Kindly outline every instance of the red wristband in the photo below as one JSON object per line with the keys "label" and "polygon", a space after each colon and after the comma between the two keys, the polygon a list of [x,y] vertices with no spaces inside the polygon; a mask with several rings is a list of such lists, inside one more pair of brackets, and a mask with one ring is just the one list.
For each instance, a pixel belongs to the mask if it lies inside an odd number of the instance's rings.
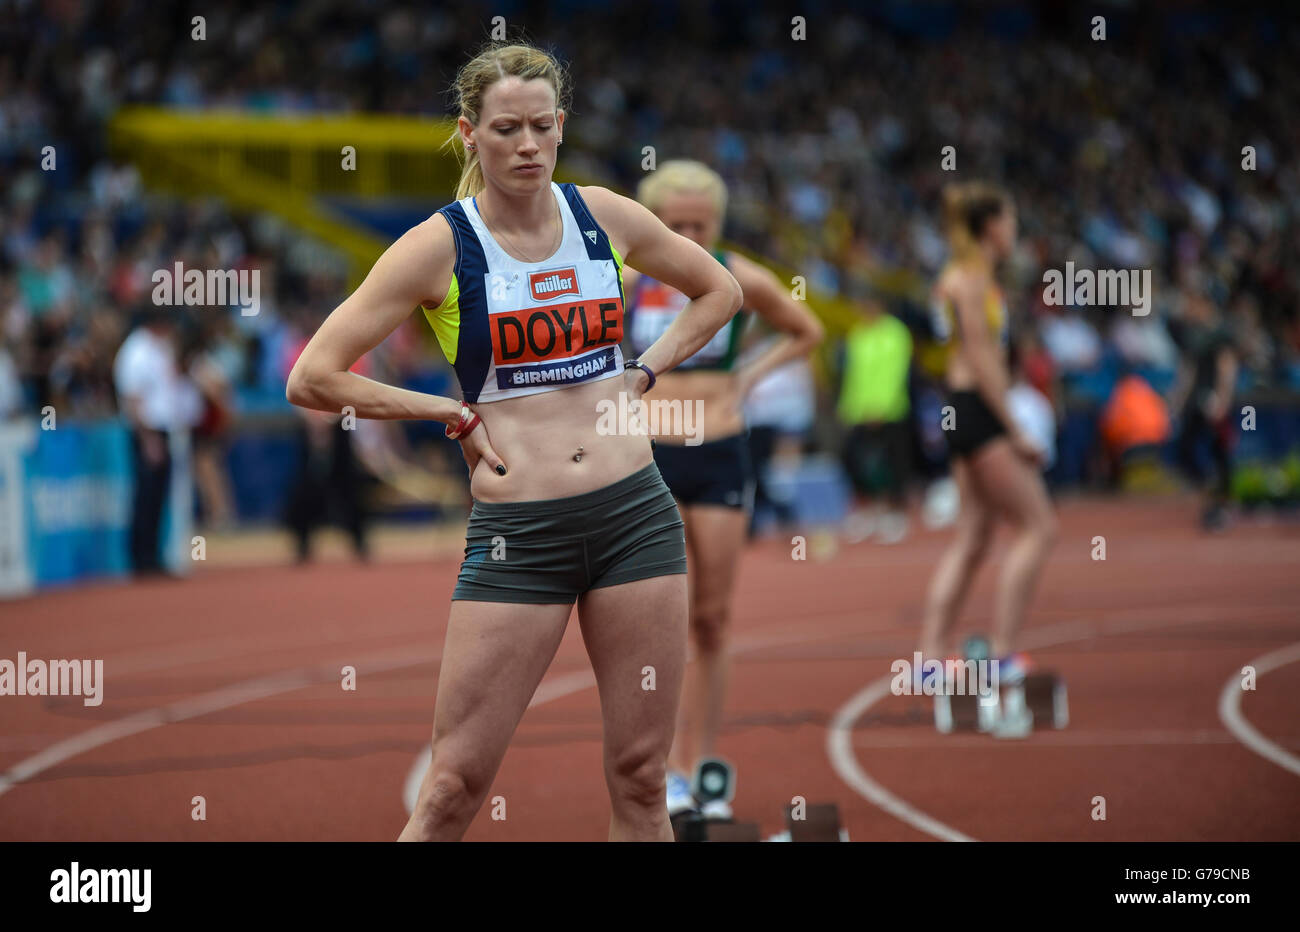
{"label": "red wristband", "polygon": [[473,430],[481,421],[480,417],[469,409],[462,401],[460,416],[455,426],[448,425],[445,432],[445,436],[450,439],[461,439]]}

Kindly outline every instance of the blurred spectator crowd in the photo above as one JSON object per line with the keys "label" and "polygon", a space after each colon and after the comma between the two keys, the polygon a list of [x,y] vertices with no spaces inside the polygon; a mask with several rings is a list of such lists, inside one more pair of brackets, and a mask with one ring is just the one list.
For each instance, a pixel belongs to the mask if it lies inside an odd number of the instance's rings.
{"label": "blurred spectator crowd", "polygon": [[[733,1],[606,5],[589,0],[434,5],[343,2],[176,4],[18,0],[0,9],[0,417],[54,403],[62,414],[94,416],[114,412],[112,361],[137,311],[150,300],[152,271],[173,266],[262,270],[262,313],[245,318],[235,309],[188,309],[179,338],[182,364],[200,359],[248,404],[282,405],[284,359],[344,295],[343,261],[269,217],[236,217],[213,202],[167,200],[144,193],[133,169],[107,155],[105,122],[121,104],[444,114],[453,73],[501,17],[568,61],[576,86],[565,148],[568,172],[632,188],[653,158],[702,158],[721,171],[732,189],[726,236],[805,276],[812,290],[852,294],[863,274],[897,284],[892,310],[924,338],[924,286],[945,259],[938,194],[949,180],[983,177],[1003,183],[1016,198],[1023,239],[1010,269],[1010,299],[1033,382],[1103,401],[1123,368],[1145,371],[1162,392],[1172,383],[1180,358],[1177,327],[1187,301],[1207,296],[1221,313],[1240,353],[1242,386],[1300,389],[1300,129],[1300,24],[1285,4],[1211,12],[1198,5],[800,3],[805,38],[793,38],[792,13]],[[1080,267],[1151,269],[1155,297],[1149,318],[1114,307],[1047,307],[1041,273],[1069,261]],[[1091,16],[1108,16],[1107,41],[1093,41]],[[421,365],[409,340],[393,370]],[[56,171],[40,168],[44,146],[54,146]],[[957,172],[942,169],[943,147],[952,146]],[[205,39],[193,40],[194,16],[204,16]]]}

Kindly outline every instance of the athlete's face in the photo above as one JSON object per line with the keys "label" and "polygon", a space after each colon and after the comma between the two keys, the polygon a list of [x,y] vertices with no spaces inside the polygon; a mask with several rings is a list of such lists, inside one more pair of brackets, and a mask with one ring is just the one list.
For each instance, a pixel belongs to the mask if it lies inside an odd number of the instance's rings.
{"label": "athlete's face", "polygon": [[561,138],[565,114],[556,107],[555,93],[549,82],[543,79],[525,80],[511,75],[492,84],[484,94],[477,127],[462,117],[458,123],[465,142],[475,145],[485,178],[510,194],[529,194],[549,187],[556,162],[557,147]]}
{"label": "athlete's face", "polygon": [[711,248],[720,234],[721,219],[712,198],[705,192],[674,192],[666,196],[657,212],[657,216],[668,228],[707,249]]}
{"label": "athlete's face", "polygon": [[1018,223],[1015,208],[1008,203],[1003,209],[1001,213],[989,221],[986,227],[986,233],[991,240],[999,257],[1006,258],[1013,252],[1018,232]]}

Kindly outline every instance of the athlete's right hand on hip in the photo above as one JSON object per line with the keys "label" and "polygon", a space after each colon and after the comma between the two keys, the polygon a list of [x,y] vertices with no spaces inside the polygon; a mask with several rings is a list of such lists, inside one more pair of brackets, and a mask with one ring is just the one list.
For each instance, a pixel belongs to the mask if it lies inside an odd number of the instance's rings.
{"label": "athlete's right hand on hip", "polygon": [[474,475],[477,466],[481,460],[485,460],[489,468],[497,474],[502,476],[506,475],[507,467],[492,447],[489,438],[486,423],[480,423],[477,428],[467,435],[460,439],[463,454],[467,463],[471,480]]}

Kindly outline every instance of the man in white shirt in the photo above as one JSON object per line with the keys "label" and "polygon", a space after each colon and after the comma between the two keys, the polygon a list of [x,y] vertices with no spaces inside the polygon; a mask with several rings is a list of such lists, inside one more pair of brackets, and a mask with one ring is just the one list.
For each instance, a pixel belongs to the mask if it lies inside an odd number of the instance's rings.
{"label": "man in white shirt", "polygon": [[201,409],[196,388],[178,369],[173,309],[149,306],[138,325],[125,339],[114,360],[114,380],[120,409],[131,429],[135,477],[130,545],[133,568],[138,575],[162,573],[159,542],[162,513],[170,484],[172,463],[169,448],[169,430],[188,429],[197,421]]}

